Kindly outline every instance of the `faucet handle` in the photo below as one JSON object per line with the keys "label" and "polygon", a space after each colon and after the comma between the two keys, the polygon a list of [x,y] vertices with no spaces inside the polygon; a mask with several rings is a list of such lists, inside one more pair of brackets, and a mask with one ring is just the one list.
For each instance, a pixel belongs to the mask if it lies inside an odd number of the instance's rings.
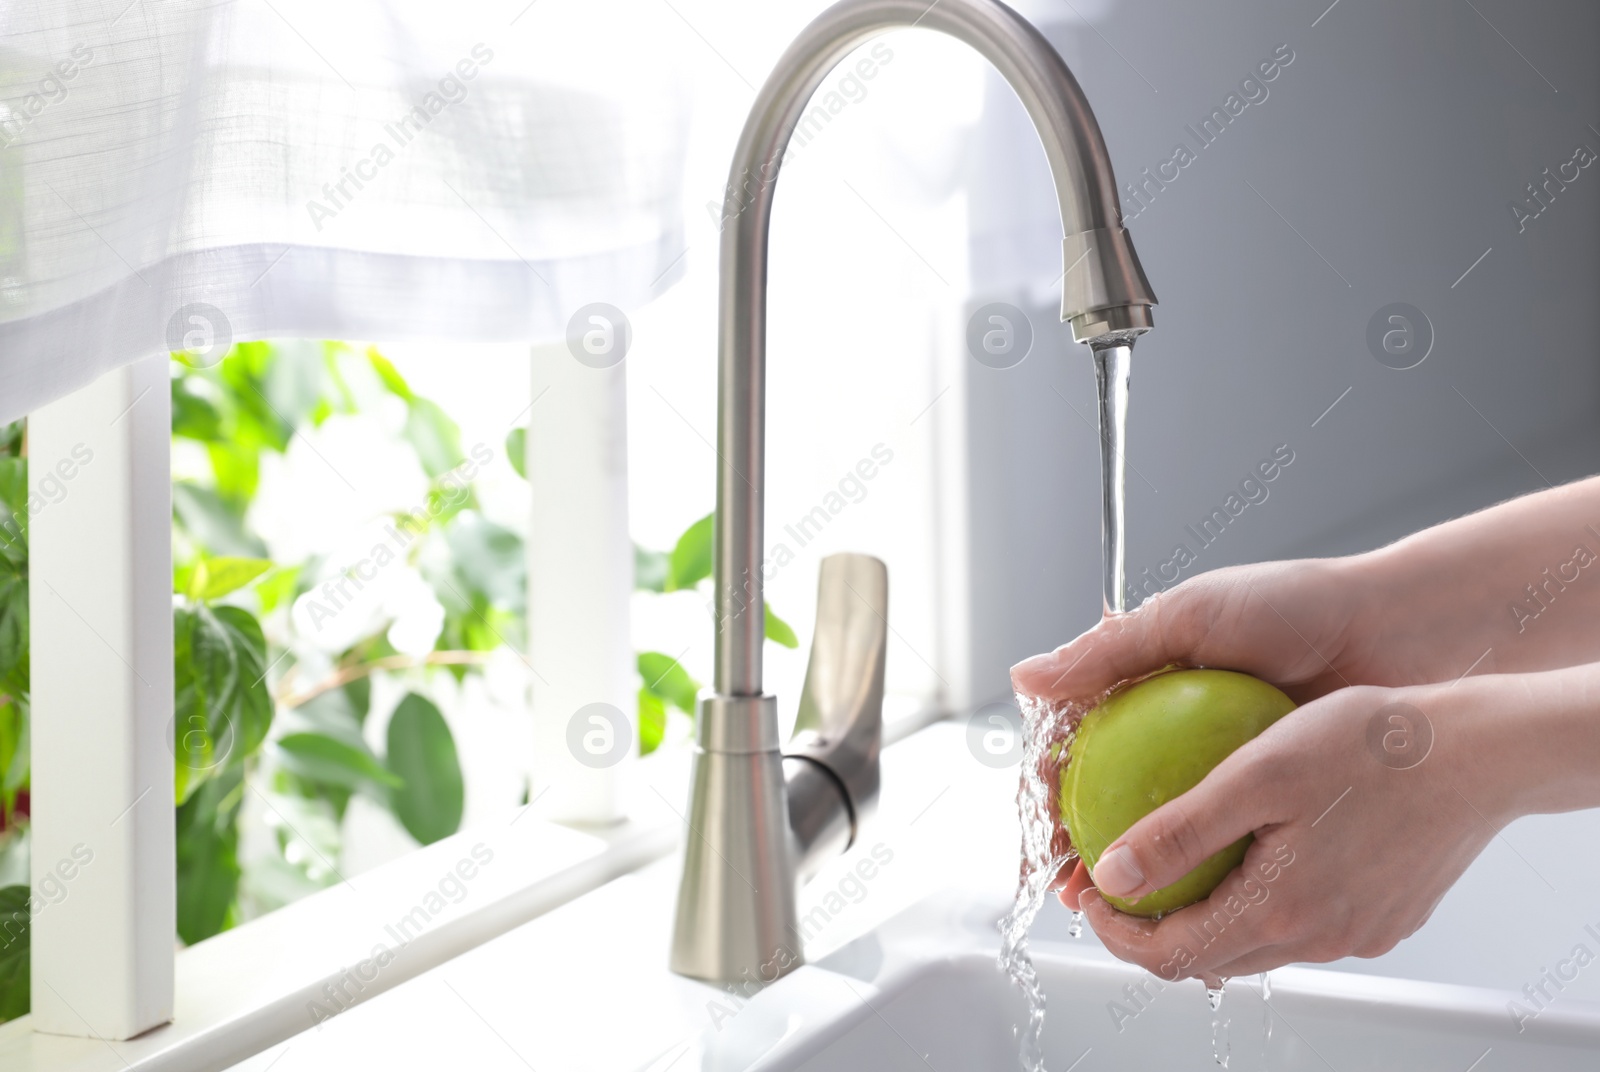
{"label": "faucet handle", "polygon": [[883,732],[882,714],[887,637],[888,573],[884,562],[868,555],[844,553],[827,557],[821,562],[816,625],[793,738],[785,751],[784,768],[789,794],[790,825],[799,842],[799,877],[806,878],[827,858],[848,848],[876,807],[880,782],[879,761]]}

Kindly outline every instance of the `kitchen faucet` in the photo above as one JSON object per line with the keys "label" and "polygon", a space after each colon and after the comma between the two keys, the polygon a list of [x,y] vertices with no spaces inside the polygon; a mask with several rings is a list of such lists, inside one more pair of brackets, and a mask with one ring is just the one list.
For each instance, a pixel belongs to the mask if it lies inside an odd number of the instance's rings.
{"label": "kitchen faucet", "polygon": [[794,738],[786,753],[779,739],[776,702],[762,683],[766,291],[769,229],[774,188],[790,140],[817,86],[850,51],[883,32],[918,26],[963,40],[992,62],[1020,97],[1041,138],[1057,189],[1063,233],[1063,320],[1070,322],[1074,339],[1099,352],[1125,346],[1152,326],[1153,294],[1122,223],[1111,162],[1091,109],[1063,60],[1041,32],[998,0],[843,0],[821,13],[786,51],[758,95],[737,146],[724,205],[719,294],[718,478],[714,541],[715,615],[715,692],[701,703],[671,963],[674,972],[711,981],[763,986],[804,962],[796,909],[797,883],[855,842],[878,797],[887,619],[887,572],[882,562],[864,555],[834,555],[822,561],[816,628]]}

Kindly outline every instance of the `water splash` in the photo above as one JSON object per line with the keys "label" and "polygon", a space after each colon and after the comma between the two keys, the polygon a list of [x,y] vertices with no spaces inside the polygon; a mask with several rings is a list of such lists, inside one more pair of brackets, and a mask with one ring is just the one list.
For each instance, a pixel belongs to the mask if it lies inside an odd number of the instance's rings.
{"label": "water splash", "polygon": [[1228,1069],[1231,1057],[1231,1046],[1228,1035],[1228,1031],[1231,1021],[1222,1017],[1219,1011],[1225,995],[1226,979],[1219,979],[1216,987],[1207,986],[1206,993],[1211,1012],[1213,1058],[1216,1064]]}
{"label": "water splash", "polygon": [[1002,938],[999,962],[1023,995],[1029,1012],[1026,1023],[1018,1027],[1020,1067],[1028,1072],[1045,1072],[1041,1038],[1045,1016],[1045,996],[1028,951],[1028,931],[1049,896],[1058,873],[1076,856],[1056,816],[1055,800],[1060,768],[1068,756],[1074,732],[1086,709],[1076,705],[1052,703],[1019,695],[1018,702],[1024,720],[1023,749],[1018,805],[1022,834],[1022,859],[1014,908],[1000,924]]}

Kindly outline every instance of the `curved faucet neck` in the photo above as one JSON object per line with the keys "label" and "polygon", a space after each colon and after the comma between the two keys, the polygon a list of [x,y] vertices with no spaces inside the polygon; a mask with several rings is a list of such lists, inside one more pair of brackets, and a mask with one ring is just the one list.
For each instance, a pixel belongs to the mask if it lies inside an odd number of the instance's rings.
{"label": "curved faucet neck", "polygon": [[919,26],[955,37],[985,56],[1017,92],[1040,135],[1057,189],[1063,229],[1063,320],[1070,320],[1079,343],[1125,338],[1149,329],[1155,298],[1122,225],[1114,174],[1098,124],[1075,78],[1049,41],[1015,11],[996,0],[843,0],[820,15],[786,51],[759,93],[737,146],[724,205],[719,297],[719,462],[714,569],[716,588],[716,692],[730,697],[762,694],[764,502],[766,289],[769,228],[775,183],[792,136],[820,82],[851,51],[882,32]]}

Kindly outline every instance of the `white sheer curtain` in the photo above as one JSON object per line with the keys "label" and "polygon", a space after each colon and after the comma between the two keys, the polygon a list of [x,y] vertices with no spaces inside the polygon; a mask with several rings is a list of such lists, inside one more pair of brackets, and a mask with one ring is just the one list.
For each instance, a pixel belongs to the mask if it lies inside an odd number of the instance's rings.
{"label": "white sheer curtain", "polygon": [[134,358],[174,348],[277,335],[397,339],[528,340],[561,335],[572,312],[596,300],[630,310],[675,281],[681,252],[681,170],[688,101],[679,77],[653,53],[651,21],[674,18],[664,5],[637,0],[455,0],[12,0],[0,6],[0,419],[12,419]]}

